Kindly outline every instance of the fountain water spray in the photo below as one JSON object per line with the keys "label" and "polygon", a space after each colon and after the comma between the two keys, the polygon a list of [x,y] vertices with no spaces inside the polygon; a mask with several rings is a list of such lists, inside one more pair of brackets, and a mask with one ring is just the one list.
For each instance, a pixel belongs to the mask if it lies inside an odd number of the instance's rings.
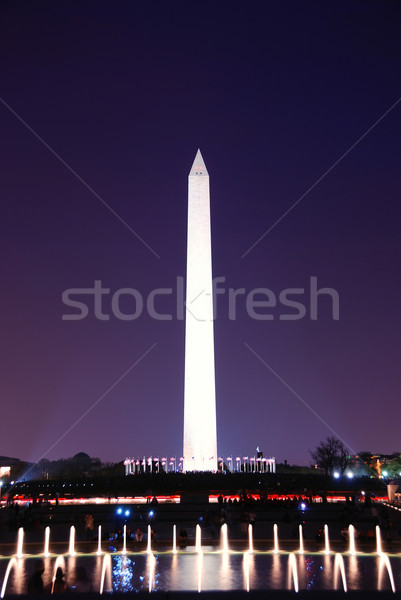
{"label": "fountain water spray", "polygon": [[340,572],[342,580],[343,588],[344,592],[347,592],[347,586],[345,570],[343,557],[340,553],[336,553],[335,555],[334,568],[334,585],[336,589],[337,583],[338,572]]}
{"label": "fountain water spray", "polygon": [[222,551],[224,554],[228,554],[229,550],[228,543],[228,527],[226,523],[224,523],[221,528],[221,534],[220,532],[221,542],[221,547]]}
{"label": "fountain water spray", "polygon": [[197,524],[196,527],[196,537],[195,548],[197,553],[200,554],[202,553],[201,538],[201,529],[199,524]]}
{"label": "fountain water spray", "polygon": [[51,591],[52,595],[54,591],[54,587],[56,576],[57,570],[60,566],[64,573],[65,569],[65,560],[63,555],[59,555],[56,560],[54,566],[53,571],[52,584]]}
{"label": "fountain water spray", "polygon": [[152,554],[151,537],[152,530],[151,529],[151,525],[148,525],[148,531],[147,538],[148,536],[147,543],[147,554]]}
{"label": "fountain water spray", "polygon": [[304,554],[303,534],[302,524],[300,524],[299,527],[299,554]]}
{"label": "fountain water spray", "polygon": [[251,555],[253,552],[253,527],[250,523],[248,526],[248,532],[249,546],[248,551]]}
{"label": "fountain water spray", "polygon": [[173,554],[177,554],[176,539],[176,526],[174,523],[173,528],[173,547],[172,552]]}
{"label": "fountain water spray", "polygon": [[[357,553],[355,547],[356,532],[352,526],[348,527],[349,537],[349,554],[345,560],[346,551],[341,554],[330,551],[328,527],[326,524],[324,530],[325,537],[324,568],[334,575],[333,585],[347,591],[347,580],[351,581],[358,572],[357,568],[360,561],[364,561]],[[27,581],[27,567],[30,563],[22,543],[26,543],[23,533],[23,529],[19,528],[17,536],[17,553],[9,559],[0,591],[0,600],[5,596],[6,590],[12,588],[13,592],[18,594],[22,593]],[[379,526],[376,530],[377,555],[374,550],[370,553],[377,568],[378,577],[377,586],[380,591],[385,578],[385,585],[396,591],[392,567],[389,556],[383,550]],[[112,556],[103,552],[104,556],[96,559],[98,567],[96,581],[100,581],[100,592],[112,590]],[[65,570],[66,561],[71,574],[75,567],[75,528],[71,527],[69,536],[70,540],[69,551],[71,558],[66,558],[69,553],[56,557],[55,565],[51,559],[47,559],[46,564],[50,565],[50,573],[54,570],[52,582],[53,587],[56,572],[59,565]],[[243,553],[243,566],[244,588],[250,589],[250,580],[254,558],[258,554],[253,547],[253,530],[250,526],[248,530],[249,540],[249,548]],[[302,559],[297,557],[298,552],[294,551],[288,557],[288,586],[298,592],[299,586],[299,576],[298,563],[303,564]],[[148,550],[147,573],[149,573],[149,590],[155,592],[157,576],[157,561],[151,550],[152,532],[149,524],[148,531]],[[204,558],[201,540],[201,529],[198,523],[196,527],[197,577],[197,588],[201,591],[204,576],[203,563]],[[228,528],[225,523],[221,528],[221,541],[222,571],[225,577],[229,577],[228,538]],[[177,539],[176,524],[173,528],[173,555],[171,559],[177,565]],[[44,555],[49,556],[50,527],[46,527],[45,534]],[[279,551],[278,536],[278,528],[275,523],[273,527],[274,537],[274,547],[273,554],[277,555]],[[300,538],[299,552],[304,554],[302,526],[299,526]],[[274,556],[271,560],[280,562],[286,558]],[[98,552],[100,551],[101,529],[99,525],[99,535]],[[126,530],[124,526],[124,540],[126,541]],[[334,563],[329,555],[331,552],[334,557]],[[43,557],[40,548],[38,556]],[[105,585],[107,575],[109,584]],[[383,574],[387,570],[388,578]],[[341,583],[338,582],[341,574]],[[92,555],[96,555],[95,550]]]}
{"label": "fountain water spray", "polygon": [[101,530],[101,525],[99,525],[98,528],[98,547],[97,554],[99,557],[102,553],[101,546],[102,537]]}
{"label": "fountain water spray", "polygon": [[125,555],[126,555],[126,533],[127,535],[126,528],[126,524],[124,524],[123,529],[123,545],[122,554]]}
{"label": "fountain water spray", "polygon": [[279,552],[278,532],[278,528],[277,524],[274,524],[273,526],[274,544],[274,551],[273,549],[274,554],[278,554]]}
{"label": "fountain water spray", "polygon": [[16,554],[18,558],[22,558],[23,554],[23,544],[24,534],[24,530],[21,526],[18,530],[17,550]]}
{"label": "fountain water spray", "polygon": [[4,598],[5,593],[10,573],[12,568],[16,568],[18,564],[16,557],[12,557],[9,561],[7,567],[4,578],[0,594],[0,598]]}
{"label": "fountain water spray", "polygon": [[356,554],[355,541],[355,529],[353,525],[349,525],[348,532],[349,530],[349,552],[351,555],[355,555]]}
{"label": "fountain water spray", "polygon": [[75,556],[75,527],[73,526],[71,526],[70,531],[69,550],[69,555],[71,556]]}
{"label": "fountain water spray", "polygon": [[329,525],[325,524],[324,527],[325,548],[325,553],[326,555],[330,554],[329,534],[328,526]]}
{"label": "fountain water spray", "polygon": [[376,525],[375,531],[376,529],[376,540],[377,554],[380,555],[383,553],[382,550],[382,545],[381,534],[379,525]]}
{"label": "fountain water spray", "polygon": [[382,552],[380,555],[379,576],[379,584],[378,586],[380,590],[380,583],[383,567],[386,566],[391,586],[392,592],[395,593],[396,591],[395,586],[392,569],[389,558],[387,554]]}
{"label": "fountain water spray", "polygon": [[299,590],[298,574],[297,563],[295,553],[294,554],[293,552],[289,554],[288,561],[289,570],[290,584],[289,584],[291,587],[291,575],[294,586],[294,589],[297,594]]}
{"label": "fountain water spray", "polygon": [[108,591],[112,590],[111,578],[112,574],[112,562],[110,554],[105,554],[103,558],[100,585],[99,594],[103,594],[104,589],[104,585],[106,574],[107,572],[108,578],[107,582],[108,586]]}
{"label": "fountain water spray", "polygon": [[49,548],[50,532],[50,528],[48,525],[45,529],[45,533],[44,550],[44,556],[47,557],[49,556]]}

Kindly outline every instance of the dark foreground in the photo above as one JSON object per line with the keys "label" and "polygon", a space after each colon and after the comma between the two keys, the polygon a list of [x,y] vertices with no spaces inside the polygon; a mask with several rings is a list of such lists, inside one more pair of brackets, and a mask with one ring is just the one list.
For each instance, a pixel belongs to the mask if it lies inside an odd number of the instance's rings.
{"label": "dark foreground", "polygon": [[[297,593],[289,590],[248,591],[236,591],[218,592],[214,591],[200,592],[191,591],[185,592],[152,592],[150,596],[156,600],[261,600],[267,599],[272,600],[390,600],[396,600],[401,598],[401,593],[397,592],[393,593],[389,591],[368,591],[364,590],[348,591],[347,593],[340,591],[308,591],[302,590]],[[148,599],[150,595],[148,592],[116,593],[112,594],[113,600],[132,600],[143,600]],[[6,595],[7,599],[12,600],[23,600],[24,598],[32,600],[43,600],[43,595]],[[79,594],[79,598],[83,600],[90,599],[100,595],[92,592],[91,594]],[[69,593],[71,594],[64,594],[64,598],[76,598],[77,594]]]}

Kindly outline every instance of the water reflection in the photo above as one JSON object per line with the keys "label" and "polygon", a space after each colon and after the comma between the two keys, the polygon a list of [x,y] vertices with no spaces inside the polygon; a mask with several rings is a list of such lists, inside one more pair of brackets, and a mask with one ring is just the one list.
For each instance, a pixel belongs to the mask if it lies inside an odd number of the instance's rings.
{"label": "water reflection", "polygon": [[267,571],[269,575],[266,581],[266,587],[274,589],[285,589],[284,581],[283,562],[283,558],[275,554],[270,558],[271,568]]}
{"label": "water reflection", "polygon": [[198,592],[201,592],[202,588],[202,582],[203,562],[203,555],[202,553],[198,551],[197,563],[198,583]]}
{"label": "water reflection", "polygon": [[[353,590],[359,589],[363,588],[362,582],[365,565],[364,560],[358,565],[358,558],[354,555],[346,556],[344,561],[347,581],[348,589]],[[368,571],[375,571],[377,561],[373,558]],[[377,589],[374,584],[372,589]]]}
{"label": "water reflection", "polygon": [[378,580],[378,590],[383,590],[383,571],[386,571],[388,576],[388,580],[390,583],[391,589],[393,593],[396,591],[394,581],[393,572],[389,557],[385,554],[381,554],[380,557],[379,571]]}
{"label": "water reflection", "polygon": [[[104,591],[155,591],[159,590],[186,591],[295,589],[296,585],[301,590],[343,589],[345,580],[348,590],[401,590],[401,555],[352,554],[346,553],[337,556],[322,552],[299,554],[295,548],[293,553],[281,552],[275,555],[274,550],[267,552],[226,552],[204,547],[203,552],[199,554],[193,550],[179,551],[175,555],[170,551],[157,554],[138,553],[93,555],[78,554],[43,557],[45,568],[43,580],[48,589],[58,564],[65,570],[67,583],[71,588],[74,584],[77,566],[84,566],[93,584],[94,591],[99,591],[102,578],[102,569],[105,564]],[[14,557],[11,566],[9,557],[0,558],[0,587],[4,584],[6,571],[9,564],[9,577],[5,591],[5,595],[26,593],[29,576],[33,573],[36,556],[25,556],[21,559]]]}
{"label": "water reflection", "polygon": [[133,569],[135,565],[135,562],[125,555],[118,555],[113,558],[112,568],[113,580],[113,591],[123,592],[134,591],[134,587],[132,582],[133,576]]}

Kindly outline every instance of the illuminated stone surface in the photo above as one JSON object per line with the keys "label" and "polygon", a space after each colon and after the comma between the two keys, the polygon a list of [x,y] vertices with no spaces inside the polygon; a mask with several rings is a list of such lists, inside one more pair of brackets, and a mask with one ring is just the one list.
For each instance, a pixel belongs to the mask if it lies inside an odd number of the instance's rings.
{"label": "illuminated stone surface", "polygon": [[199,149],[189,175],[188,204],[187,266],[186,314],[185,361],[184,422],[184,445],[183,449],[184,471],[217,471],[217,444],[216,421],[213,303],[210,212],[209,176]]}

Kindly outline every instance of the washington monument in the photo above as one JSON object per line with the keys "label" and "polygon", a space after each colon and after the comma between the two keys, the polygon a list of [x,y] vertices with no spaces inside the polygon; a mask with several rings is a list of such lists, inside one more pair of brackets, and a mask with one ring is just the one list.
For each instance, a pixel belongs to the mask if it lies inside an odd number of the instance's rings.
{"label": "washington monument", "polygon": [[187,259],[185,356],[184,422],[183,471],[217,471],[217,451],[214,342],[211,240],[209,175],[199,149],[189,175],[188,202]]}

